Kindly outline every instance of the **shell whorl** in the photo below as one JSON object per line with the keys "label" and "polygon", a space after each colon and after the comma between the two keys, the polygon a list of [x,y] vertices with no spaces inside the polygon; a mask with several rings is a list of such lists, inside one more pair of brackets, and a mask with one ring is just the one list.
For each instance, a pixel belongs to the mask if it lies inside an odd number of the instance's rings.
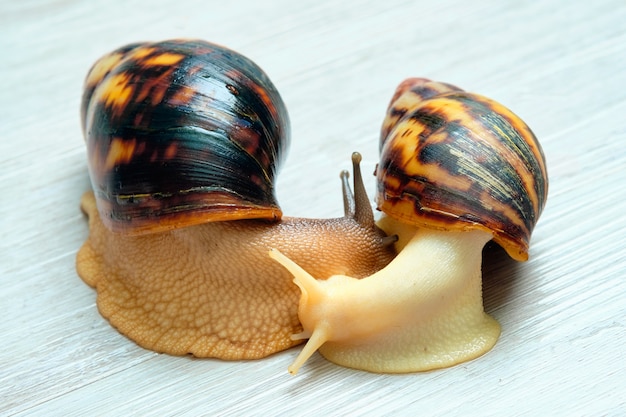
{"label": "shell whorl", "polygon": [[527,260],[530,235],[545,205],[548,187],[545,159],[540,145],[530,128],[517,116],[501,104],[480,95],[465,92],[456,87],[421,79],[414,79],[400,85],[401,92],[396,94],[389,107],[387,118],[383,125],[381,140],[381,160],[377,169],[378,188],[377,203],[380,210],[401,221],[415,225],[450,230],[484,229],[494,234],[494,239],[516,260]]}
{"label": "shell whorl", "polygon": [[107,54],[94,64],[86,78],[81,110],[82,122],[88,150],[90,176],[103,222],[112,230],[136,233],[157,231],[211,221],[257,218],[276,219],[283,215],[275,199],[274,178],[289,143],[289,120],[285,106],[277,90],[264,72],[251,60],[225,47],[198,40],[171,40],[162,42],[130,44]]}

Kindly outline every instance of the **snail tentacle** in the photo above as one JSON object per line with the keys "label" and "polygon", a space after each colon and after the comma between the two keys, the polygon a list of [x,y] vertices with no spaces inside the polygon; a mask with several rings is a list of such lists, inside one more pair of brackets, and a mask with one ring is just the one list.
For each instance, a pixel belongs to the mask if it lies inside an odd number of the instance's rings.
{"label": "snail tentacle", "polygon": [[350,187],[349,180],[350,176],[348,170],[342,170],[340,173],[340,177],[342,184],[342,190],[344,213],[344,218],[354,218],[355,208],[355,200],[354,196]]}
{"label": "snail tentacle", "polygon": [[382,238],[382,242],[381,240],[382,245],[386,247],[394,244],[399,241],[399,236],[396,234],[392,234],[394,235],[388,235]]}
{"label": "snail tentacle", "polygon": [[354,196],[355,206],[354,217],[360,225],[368,227],[374,225],[374,220],[373,211],[369,201],[363,180],[360,165],[362,158],[361,154],[355,151],[352,155],[352,160],[354,176]]}
{"label": "snail tentacle", "polygon": [[[323,304],[322,298],[327,298],[321,283],[317,280],[299,265],[276,249],[269,250],[269,256],[280,264],[294,276],[293,281],[301,291],[301,304],[312,303],[316,305]],[[321,322],[317,324],[312,332],[306,330],[292,336],[292,339],[297,340],[308,339],[307,343],[293,363],[289,366],[288,370],[292,375],[296,375],[301,366],[330,338],[330,327]]]}
{"label": "snail tentacle", "polygon": [[358,224],[364,227],[372,227],[375,223],[371,204],[365,188],[360,165],[363,156],[358,152],[353,152],[351,157],[353,168],[353,180],[354,194],[349,186],[349,172],[344,170],[339,174],[342,182],[342,188],[344,207],[344,217],[355,219]]}

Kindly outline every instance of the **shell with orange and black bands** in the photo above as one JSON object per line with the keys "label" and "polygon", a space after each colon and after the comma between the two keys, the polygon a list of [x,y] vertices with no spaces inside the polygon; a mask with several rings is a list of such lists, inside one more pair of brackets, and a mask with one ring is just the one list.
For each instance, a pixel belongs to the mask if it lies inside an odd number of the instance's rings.
{"label": "shell with orange and black bands", "polygon": [[387,113],[384,119],[380,135],[380,146],[379,150],[381,150],[391,131],[402,117],[414,110],[425,100],[431,97],[453,91],[463,91],[459,88],[448,83],[437,82],[424,78],[408,78],[399,84],[388,106]]}
{"label": "shell with orange and black bands", "polygon": [[[517,116],[501,104],[479,95],[465,92],[453,86],[443,85],[438,88],[447,92],[433,94],[423,99],[404,85],[405,95],[399,106],[406,107],[406,94],[418,97],[418,101],[389,128],[386,136],[381,138],[381,159],[377,169],[378,190],[377,199],[378,208],[392,217],[409,224],[445,230],[462,230],[481,229],[491,232],[498,243],[516,260],[527,260],[530,236],[546,202],[548,186],[545,158],[540,145],[530,128]],[[393,108],[400,101],[398,96],[391,104],[388,114],[402,112]]]}
{"label": "shell with orange and black bands", "polygon": [[248,218],[279,219],[282,214],[275,197],[274,179],[290,141],[288,113],[280,95],[266,74],[251,60],[225,47],[199,40],[171,40],[157,43],[136,43],[122,47],[104,56],[95,63],[86,78],[81,110],[83,128],[87,144],[91,180],[102,221],[112,230],[133,233],[151,232],[207,222]]}

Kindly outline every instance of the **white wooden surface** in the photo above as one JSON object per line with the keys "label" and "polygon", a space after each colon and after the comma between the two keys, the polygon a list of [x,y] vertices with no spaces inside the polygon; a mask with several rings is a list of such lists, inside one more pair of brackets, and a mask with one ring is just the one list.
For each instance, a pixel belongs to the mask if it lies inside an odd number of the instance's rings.
{"label": "white wooden surface", "polygon": [[[226,1],[149,0],[125,1],[0,0],[0,232],[0,415],[116,416],[121,415],[310,415],[575,416],[626,415],[626,214],[626,4],[623,0],[471,1],[374,0]],[[366,171],[372,171],[377,157],[377,135],[382,116],[394,88],[405,76],[423,76],[450,82],[501,101],[524,118],[540,138],[547,157],[551,183],[548,205],[533,235],[530,261],[521,265],[507,259],[501,250],[488,250],[485,257],[485,305],[504,327],[496,349],[476,360],[450,369],[412,375],[379,375],[339,368],[316,355],[295,378],[285,371],[298,349],[253,362],[227,362],[160,355],[141,349],[111,328],[95,309],[95,292],[82,283],[74,271],[74,257],[88,230],[78,207],[79,196],[89,187],[78,113],[82,81],[91,63],[102,54],[127,42],[193,36],[225,44],[251,57],[267,71],[283,95],[291,114],[294,142],[278,183],[278,196],[288,215],[327,217],[341,215],[338,171],[347,168],[351,151],[362,151]],[[366,177],[372,193],[374,177]]]}

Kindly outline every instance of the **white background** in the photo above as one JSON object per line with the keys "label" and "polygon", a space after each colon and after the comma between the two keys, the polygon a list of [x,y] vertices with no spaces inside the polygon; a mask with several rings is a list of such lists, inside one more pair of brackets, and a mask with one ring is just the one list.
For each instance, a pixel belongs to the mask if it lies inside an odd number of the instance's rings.
{"label": "white background", "polygon": [[[473,1],[258,1],[151,1],[0,0],[0,316],[0,415],[306,415],[577,416],[624,415],[626,411],[626,239],[626,4],[623,0]],[[410,375],[380,375],[340,368],[316,354],[294,378],[285,371],[298,352],[298,347],[260,361],[232,362],[160,355],[142,349],[115,331],[97,312],[94,292],[75,275],[74,256],[87,234],[86,220],[77,207],[81,194],[89,188],[85,152],[78,115],[82,83],[89,66],[101,55],[128,42],[194,36],[229,46],[253,59],[269,74],[286,101],[292,120],[293,142],[278,182],[278,197],[287,216],[329,217],[342,215],[338,172],[348,168],[351,151],[362,152],[366,174],[372,172],[377,159],[379,126],[395,86],[406,76],[423,76],[450,83],[496,99],[519,114],[539,136],[548,161],[550,188],[548,203],[533,236],[529,261],[520,265],[495,248],[486,251],[484,260],[485,307],[504,327],[497,347],[481,358],[449,369]],[[372,196],[375,178],[366,175],[367,187]]]}

